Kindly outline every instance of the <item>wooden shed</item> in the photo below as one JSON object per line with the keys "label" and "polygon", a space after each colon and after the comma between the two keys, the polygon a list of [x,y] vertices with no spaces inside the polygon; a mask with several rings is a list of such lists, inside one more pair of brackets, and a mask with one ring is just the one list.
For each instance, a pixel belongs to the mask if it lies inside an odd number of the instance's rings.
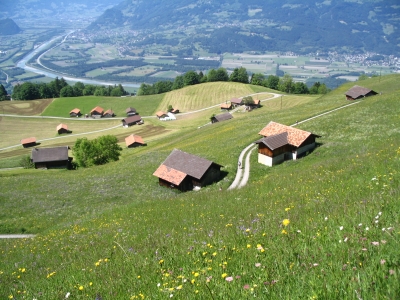
{"label": "wooden shed", "polygon": [[125,126],[130,126],[138,124],[143,124],[143,121],[140,115],[135,115],[128,117],[122,120],[122,125]]}
{"label": "wooden shed", "polygon": [[127,146],[128,148],[132,148],[140,146],[145,146],[146,144],[141,136],[133,134],[132,134],[125,138],[126,147]]}
{"label": "wooden shed", "polygon": [[62,123],[58,125],[56,129],[58,134],[71,133],[71,131],[69,130],[67,125]]}
{"label": "wooden shed", "polygon": [[213,117],[212,116],[211,122],[214,123],[223,121],[228,120],[233,118],[233,117],[229,112],[225,112],[227,113],[220,114]]}
{"label": "wooden shed", "polygon": [[115,116],[115,112],[114,114],[113,110],[109,109],[110,110],[105,111],[103,115],[103,118],[111,118]]}
{"label": "wooden shed", "polygon": [[76,109],[71,110],[69,114],[70,114],[70,117],[80,117],[82,115],[80,109],[78,108],[74,108]]}
{"label": "wooden shed", "polygon": [[137,114],[137,112],[135,108],[129,107],[126,109],[126,112],[127,116],[132,116]]}
{"label": "wooden shed", "polygon": [[234,106],[239,106],[243,105],[243,100],[238,98],[232,98],[230,101],[232,105],[232,106],[236,107]]}
{"label": "wooden shed", "polygon": [[220,105],[220,109],[223,110],[224,110],[228,111],[232,109],[232,103],[228,102],[230,103],[224,103]]}
{"label": "wooden shed", "polygon": [[313,150],[316,146],[315,139],[319,136],[312,133],[271,121],[271,122],[258,133],[264,137],[257,141],[258,147],[258,162],[268,166],[272,166],[287,160],[295,160],[303,156],[308,152]]}
{"label": "wooden shed", "polygon": [[61,146],[63,147],[43,148],[36,148],[32,149],[31,159],[34,164],[36,169],[51,169],[70,168],[71,164],[72,158],[68,156],[68,152],[69,148],[68,146]]}
{"label": "wooden shed", "polygon": [[355,85],[345,93],[347,101],[348,100],[355,100],[366,97],[372,96],[377,94],[378,93],[370,89],[356,85]]}
{"label": "wooden shed", "polygon": [[180,189],[178,190],[185,191],[192,190],[196,188],[200,188],[207,185],[220,180],[221,175],[220,170],[222,166],[216,163],[189,153],[176,149],[175,148],[166,159],[153,174],[155,176],[159,178],[159,184],[166,187]]}
{"label": "wooden shed", "polygon": [[168,114],[167,113],[162,111],[158,111],[156,114],[157,118],[159,118],[159,119],[168,117]]}
{"label": "wooden shed", "polygon": [[97,106],[90,111],[90,115],[95,118],[100,118],[102,117],[104,113],[104,109],[98,106]]}
{"label": "wooden shed", "polygon": [[33,147],[31,146],[36,146],[37,144],[36,138],[34,137],[29,137],[31,138],[26,138],[21,140],[21,144],[24,148]]}

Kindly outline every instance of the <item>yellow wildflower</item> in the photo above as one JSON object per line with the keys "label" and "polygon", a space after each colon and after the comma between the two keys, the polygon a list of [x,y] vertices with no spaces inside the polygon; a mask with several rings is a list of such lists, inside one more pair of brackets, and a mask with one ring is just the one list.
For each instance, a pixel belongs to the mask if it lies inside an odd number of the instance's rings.
{"label": "yellow wildflower", "polygon": [[282,222],[282,223],[284,226],[288,226],[290,224],[290,220],[288,219],[284,219]]}

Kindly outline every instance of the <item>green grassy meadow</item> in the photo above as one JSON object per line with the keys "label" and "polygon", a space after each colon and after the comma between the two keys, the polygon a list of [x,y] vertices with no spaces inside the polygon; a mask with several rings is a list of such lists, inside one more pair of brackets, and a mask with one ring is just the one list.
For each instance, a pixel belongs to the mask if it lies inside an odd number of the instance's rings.
{"label": "green grassy meadow", "polygon": [[[320,135],[318,148],[298,161],[288,161],[271,168],[257,163],[257,152],[252,152],[249,184],[240,189],[227,191],[235,176],[238,158],[242,149],[259,138],[258,132],[271,120],[288,125],[348,104],[343,94],[354,84],[350,82],[321,97],[298,97],[290,95],[264,102],[262,108],[247,113],[237,112],[231,120],[203,127],[183,126],[158,137],[146,147],[123,150],[120,160],[106,165],[73,171],[61,170],[13,170],[0,172],[0,233],[34,233],[37,237],[30,239],[0,239],[0,299],[251,299],[398,299],[400,295],[400,219],[400,142],[398,92],[398,74],[365,80],[358,84],[383,93],[359,101],[353,105],[300,124],[298,128]],[[158,181],[152,174],[174,148],[201,156],[222,165],[225,176],[219,182],[195,192],[182,193],[159,186]],[[55,100],[45,112],[56,111]],[[166,94],[159,104],[171,95]],[[179,120],[163,125],[171,126]],[[181,108],[186,104],[176,102]]]}

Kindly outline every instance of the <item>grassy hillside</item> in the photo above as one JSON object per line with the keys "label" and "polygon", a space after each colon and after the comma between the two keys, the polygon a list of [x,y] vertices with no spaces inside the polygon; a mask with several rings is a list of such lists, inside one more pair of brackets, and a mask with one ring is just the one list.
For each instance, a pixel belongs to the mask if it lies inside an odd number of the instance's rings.
{"label": "grassy hillside", "polygon": [[[288,124],[349,103],[342,94],[353,85],[348,84],[321,98],[308,98],[296,105],[285,107],[291,98],[278,99],[273,104],[224,122],[199,129],[184,128],[139,149],[125,149],[120,161],[103,166],[74,171],[52,170],[20,170],[0,172],[1,207],[0,216],[0,233],[26,232],[39,234],[32,240],[0,240],[0,298],[64,299],[68,292],[75,299],[100,297],[104,299],[163,299],[171,297],[182,299],[283,299],[396,299],[400,297],[399,213],[400,185],[400,131],[398,127],[399,108],[397,97],[399,75],[365,80],[360,85],[375,89],[383,94],[363,99],[352,106],[298,125],[302,129],[321,135],[319,147],[306,157],[270,168],[257,163],[256,151],[251,156],[251,173],[248,185],[238,190],[226,191],[234,177],[240,151],[258,138],[257,132],[271,120]],[[220,182],[196,192],[179,193],[159,186],[152,173],[175,147],[220,163],[226,175]]]}

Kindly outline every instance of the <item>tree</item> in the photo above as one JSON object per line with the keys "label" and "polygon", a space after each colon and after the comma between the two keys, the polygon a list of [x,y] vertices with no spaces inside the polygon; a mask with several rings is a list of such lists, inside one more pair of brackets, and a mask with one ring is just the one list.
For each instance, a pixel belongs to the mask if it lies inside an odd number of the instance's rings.
{"label": "tree", "polygon": [[276,90],[278,90],[279,81],[279,77],[274,75],[270,75],[266,80],[266,85],[263,86]]}
{"label": "tree", "polygon": [[244,104],[244,105],[249,106],[254,104],[255,103],[252,97],[253,96],[247,96],[242,99]]}
{"label": "tree", "polygon": [[74,89],[70,86],[68,85],[64,87],[60,90],[60,97],[73,97],[75,96],[74,91]]}
{"label": "tree", "polygon": [[316,81],[318,82],[315,82],[311,88],[309,90],[310,94],[318,94],[318,90],[321,84],[319,83],[321,82]]}
{"label": "tree", "polygon": [[308,88],[306,84],[302,82],[296,82],[294,85],[294,93],[297,94],[309,94],[309,92]]}
{"label": "tree", "polygon": [[364,73],[360,75],[358,79],[360,81],[368,79],[368,76]]}
{"label": "tree", "polygon": [[73,153],[76,163],[81,167],[89,167],[95,165],[100,165],[105,164],[111,161],[115,161],[119,160],[120,153],[123,149],[118,145],[118,141],[116,137],[111,135],[106,135],[93,140],[89,140],[86,138],[81,138],[77,139],[74,145],[73,149]]}
{"label": "tree", "polygon": [[243,67],[239,67],[241,68],[235,68],[233,72],[231,74],[229,78],[229,81],[235,82],[248,83],[248,74],[245,68]]}
{"label": "tree", "polygon": [[78,81],[78,82],[75,83],[73,87],[73,91],[75,96],[78,97],[83,95],[83,92],[85,88],[85,85],[83,83]]}
{"label": "tree", "polygon": [[199,76],[195,71],[189,71],[185,73],[183,77],[184,85],[185,86],[195,85],[199,83],[200,83]]}
{"label": "tree", "polygon": [[155,94],[153,86],[148,84],[142,83],[138,91],[138,95],[150,95]]}
{"label": "tree", "polygon": [[253,74],[251,77],[250,83],[253,85],[257,85],[261,86],[263,83],[265,79],[265,76],[264,75],[260,73],[255,73],[257,74]]}
{"label": "tree", "polygon": [[170,112],[173,110],[173,107],[170,103],[167,108],[167,111]]}
{"label": "tree", "polygon": [[18,100],[31,100],[38,99],[40,98],[40,94],[36,85],[30,82],[25,82],[21,85],[17,85],[14,87],[13,96],[12,94],[13,99]]}
{"label": "tree", "polygon": [[180,75],[176,77],[172,86],[172,90],[176,90],[184,87],[184,82],[183,77],[184,76]]}
{"label": "tree", "polygon": [[293,79],[290,74],[285,74],[284,77],[279,80],[279,84],[278,89],[283,92],[288,93],[293,93],[294,88],[294,84]]}
{"label": "tree", "polygon": [[5,88],[1,83],[0,86],[0,101],[8,99],[7,98],[7,92]]}
{"label": "tree", "polygon": [[227,72],[225,68],[219,68],[216,72],[216,79],[218,79],[214,81],[228,81],[229,79],[228,73]]}
{"label": "tree", "polygon": [[35,167],[35,166],[31,159],[30,155],[25,155],[27,156],[22,157],[19,163],[20,166],[25,169],[30,169]]}

